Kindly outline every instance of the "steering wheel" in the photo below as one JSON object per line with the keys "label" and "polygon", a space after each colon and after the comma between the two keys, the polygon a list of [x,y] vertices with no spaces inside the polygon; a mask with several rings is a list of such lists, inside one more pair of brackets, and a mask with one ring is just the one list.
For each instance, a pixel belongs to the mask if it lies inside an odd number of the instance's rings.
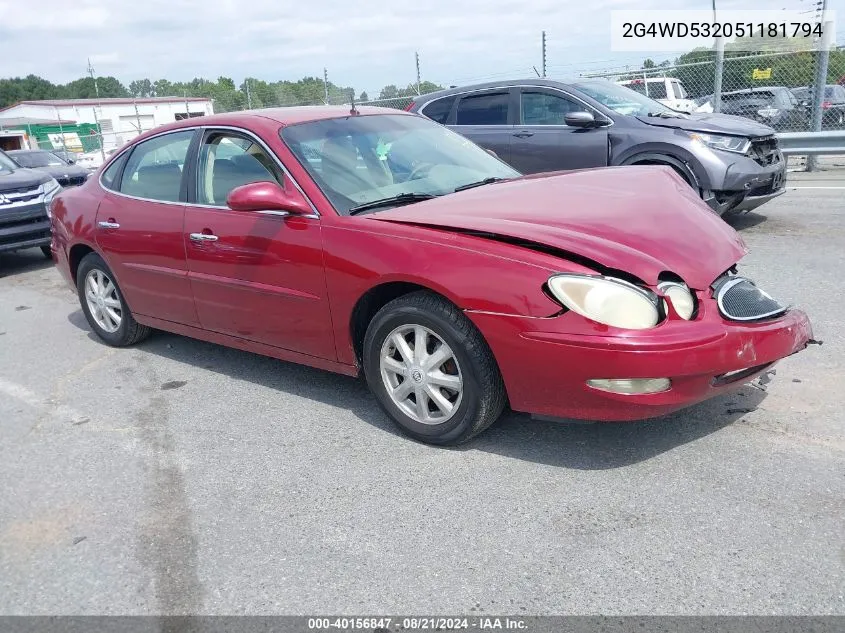
{"label": "steering wheel", "polygon": [[405,182],[413,180],[421,177],[421,174],[425,171],[430,171],[435,165],[430,162],[419,162],[411,171]]}

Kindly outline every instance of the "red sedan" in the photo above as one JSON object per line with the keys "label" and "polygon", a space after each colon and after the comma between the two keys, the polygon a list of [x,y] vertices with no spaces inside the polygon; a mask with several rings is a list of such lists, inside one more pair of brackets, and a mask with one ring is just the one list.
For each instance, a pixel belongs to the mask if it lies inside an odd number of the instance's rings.
{"label": "red sedan", "polygon": [[349,375],[363,374],[383,409],[409,436],[436,444],[456,444],[470,438],[494,422],[505,408],[548,416],[604,420],[634,420],[668,413],[737,387],[807,345],[813,335],[805,313],[785,307],[738,274],[734,265],[747,252],[739,235],[712,212],[678,176],[662,167],[626,167],[524,177],[463,137],[418,115],[372,108],[315,107],[218,115],[183,121],[146,133],[122,149],[85,185],[62,193],[52,203],[53,256],[78,296],[89,325],[108,345],[123,346],[138,342],[155,328]]}

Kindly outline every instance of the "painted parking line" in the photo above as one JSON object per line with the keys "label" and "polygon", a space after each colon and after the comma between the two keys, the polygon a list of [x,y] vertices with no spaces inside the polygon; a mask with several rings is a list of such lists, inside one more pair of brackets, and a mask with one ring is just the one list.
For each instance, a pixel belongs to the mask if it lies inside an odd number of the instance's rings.
{"label": "painted parking line", "polygon": [[845,186],[789,186],[788,184],[787,189],[794,190],[800,189],[805,190],[841,190],[845,189]]}

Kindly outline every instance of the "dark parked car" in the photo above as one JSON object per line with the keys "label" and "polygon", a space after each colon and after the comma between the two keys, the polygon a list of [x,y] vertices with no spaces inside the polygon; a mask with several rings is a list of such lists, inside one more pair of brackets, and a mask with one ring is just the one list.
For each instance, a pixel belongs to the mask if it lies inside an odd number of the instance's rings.
{"label": "dark parked car", "polygon": [[799,101],[789,88],[782,87],[766,87],[726,92],[722,93],[721,100],[721,113],[744,117],[770,126],[778,131],[809,131],[809,109]]}
{"label": "dark parked car", "polygon": [[417,97],[409,108],[453,129],[493,152],[524,174],[604,166],[643,165],[669,165],[719,214],[753,209],[784,192],[786,167],[773,128],[749,120],[722,114],[679,113],[643,95],[609,81],[587,80],[569,84],[546,80],[535,80],[497,82],[452,89]]}
{"label": "dark parked car", "polygon": [[[838,85],[826,85],[822,103],[823,114],[822,123],[824,128],[840,129],[845,127],[845,87]],[[814,90],[811,86],[802,88],[795,88],[792,91],[798,101],[806,107],[812,107]]]}
{"label": "dark parked car", "polygon": [[51,239],[48,206],[61,187],[57,181],[48,174],[41,171],[23,168],[10,158],[0,150],[0,253],[39,246],[47,257],[51,257],[50,244]]}
{"label": "dark parked car", "polygon": [[809,344],[813,334],[807,315],[774,300],[734,270],[747,249],[736,231],[716,217],[670,168],[643,167],[585,170],[569,174],[525,177],[464,138],[418,115],[378,108],[275,108],[179,121],[137,137],[82,186],[63,191],[52,203],[53,247],[58,268],[74,291],[91,328],[107,344],[126,347],[156,328],[349,375],[363,374],[382,409],[410,436],[436,444],[462,443],[492,424],[505,408],[554,417],[625,420],[661,415],[732,390]]}
{"label": "dark parked car", "polygon": [[14,150],[6,153],[21,166],[45,172],[57,180],[62,187],[80,186],[93,172],[83,167],[69,164],[52,152],[44,150]]}
{"label": "dark parked car", "polygon": [[78,153],[67,150],[62,150],[54,149],[52,150],[47,150],[60,158],[68,164],[75,164],[77,161]]}

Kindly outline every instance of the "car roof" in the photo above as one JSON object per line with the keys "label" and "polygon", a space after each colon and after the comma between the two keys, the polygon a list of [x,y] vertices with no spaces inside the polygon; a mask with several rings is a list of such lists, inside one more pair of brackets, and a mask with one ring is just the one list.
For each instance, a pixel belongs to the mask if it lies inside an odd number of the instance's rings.
{"label": "car roof", "polygon": [[494,81],[455,87],[421,95],[412,97],[414,102],[425,102],[446,96],[479,90],[495,88],[505,88],[516,87],[525,85],[535,87],[546,87],[572,89],[578,89],[570,83],[553,80],[538,78],[528,78],[526,79],[517,79]]}
{"label": "car roof", "polygon": [[[224,113],[189,118],[155,128],[154,132],[200,126],[231,125],[248,126],[249,122],[262,119],[276,121],[281,127],[297,124],[337,118],[349,117],[351,113],[351,106],[304,106],[271,108]],[[395,115],[418,116],[398,109],[355,105],[358,115]]]}
{"label": "car roof", "polygon": [[768,86],[766,87],[762,87],[743,89],[725,92],[721,93],[724,95],[743,94],[751,94],[765,92],[769,92],[789,90],[789,89],[783,86]]}

